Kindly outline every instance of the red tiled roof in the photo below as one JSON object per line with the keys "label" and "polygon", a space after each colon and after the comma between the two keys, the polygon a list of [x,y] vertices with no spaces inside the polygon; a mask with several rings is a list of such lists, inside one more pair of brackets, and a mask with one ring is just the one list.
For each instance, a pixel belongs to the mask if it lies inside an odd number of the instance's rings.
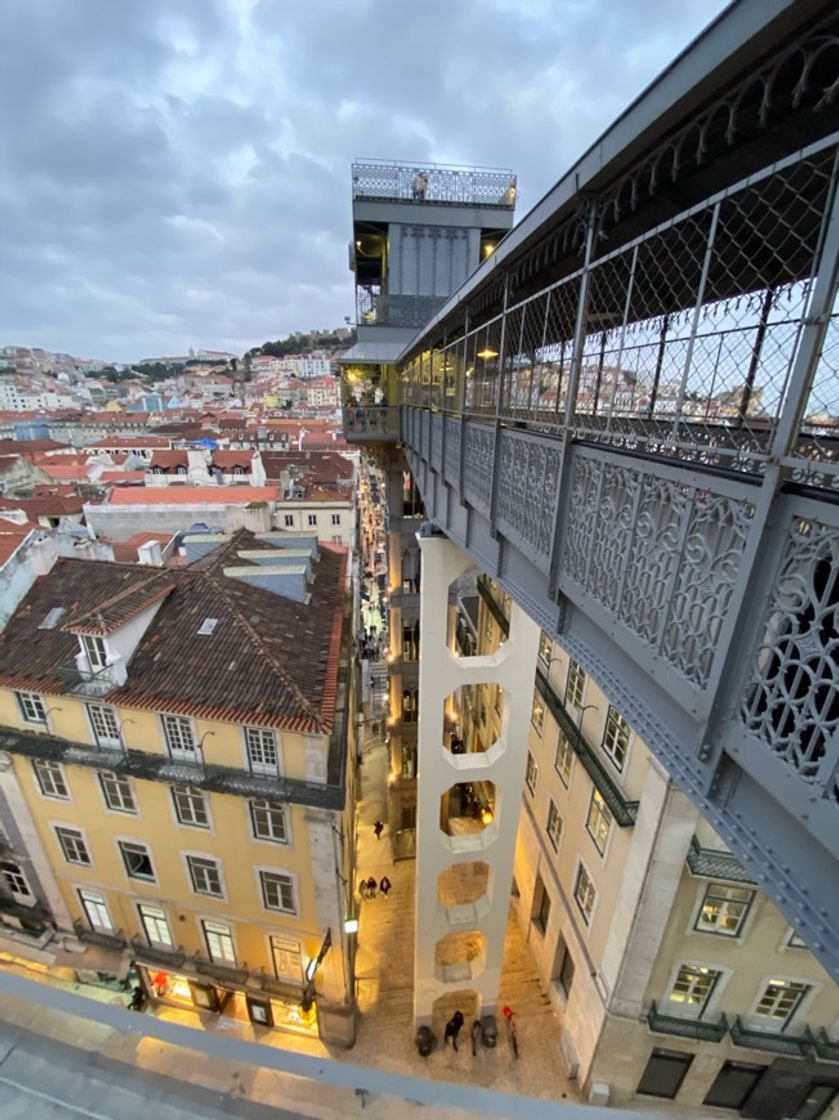
{"label": "red tiled roof", "polygon": [[117,485],[122,485],[142,483],[146,476],[146,471],[142,470],[105,470],[99,477],[99,481],[105,483],[111,483]]}
{"label": "red tiled roof", "polygon": [[45,462],[38,465],[40,470],[47,474],[52,478],[62,480],[89,481],[88,469],[85,465],[75,464],[54,464]]}
{"label": "red tiled roof", "polygon": [[[59,558],[49,575],[37,579],[0,636],[0,680],[6,687],[35,689],[53,695],[64,695],[66,683],[60,669],[73,663],[79,642],[69,630],[105,611],[109,622],[121,611],[138,608],[154,592],[165,595],[129,662],[127,682],[106,696],[108,702],[136,708],[319,733],[330,732],[335,722],[348,554],[324,546],[315,562],[317,577],[311,585],[309,603],[300,603],[224,574],[229,565],[250,566],[238,554],[244,550],[263,547],[254,534],[241,529],[226,543],[187,568],[154,569],[102,561]],[[69,613],[54,630],[37,629],[50,610],[60,605]],[[198,629],[207,617],[218,620],[211,635],[198,635]]]}
{"label": "red tiled roof", "polygon": [[15,553],[29,534],[34,529],[41,527],[28,522],[20,526],[0,519],[0,568],[4,565]]}
{"label": "red tiled roof", "polygon": [[16,454],[25,456],[36,453],[71,451],[67,445],[51,439],[35,440],[25,440],[3,439],[0,443],[0,455]]}
{"label": "red tiled roof", "polygon": [[213,465],[223,468],[239,466],[247,470],[251,470],[254,453],[251,449],[241,449],[239,450],[214,450],[212,455]]}
{"label": "red tiled roof", "polygon": [[161,546],[168,545],[174,534],[164,532],[140,531],[124,541],[118,542],[113,542],[112,547],[115,561],[126,563],[138,562],[137,550],[140,546],[154,540],[160,541]]}
{"label": "red tiled roof", "polygon": [[62,628],[74,634],[107,635],[117,630],[171,593],[175,585],[158,569],[146,567],[142,569],[143,575],[133,579],[123,567],[113,564],[107,564],[105,569],[96,574],[97,582],[92,584],[85,602],[69,613],[62,622]]}
{"label": "red tiled roof", "polygon": [[188,467],[188,453],[184,450],[155,450],[150,461],[150,466],[166,468],[182,466]]}
{"label": "red tiled roof", "polygon": [[278,491],[276,486],[266,487],[236,486],[197,486],[150,487],[128,488],[115,490],[110,494],[109,505],[155,505],[162,504],[195,505],[208,504],[245,505],[255,502],[273,502],[277,500]]}

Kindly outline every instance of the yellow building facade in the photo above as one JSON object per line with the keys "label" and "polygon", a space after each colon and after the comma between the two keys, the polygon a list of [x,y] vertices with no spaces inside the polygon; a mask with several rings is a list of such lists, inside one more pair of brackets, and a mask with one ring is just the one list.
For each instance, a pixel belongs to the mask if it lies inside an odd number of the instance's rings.
{"label": "yellow building facade", "polygon": [[[319,558],[308,604],[286,604],[277,590],[265,590],[266,580],[236,589],[237,608],[226,618],[225,584],[235,579],[216,567],[210,579],[219,594],[217,620],[178,619],[178,578],[145,628],[119,682],[118,639],[76,634],[82,653],[93,657],[92,673],[68,674],[65,689],[0,688],[0,748],[10,760],[0,786],[0,802],[29,858],[17,864],[30,892],[10,891],[17,914],[40,897],[58,930],[73,931],[78,941],[78,971],[110,971],[122,975],[133,966],[149,998],[249,1017],[256,1023],[309,1032],[319,1025],[325,1038],[352,1041],[351,947],[342,929],[352,903],[345,886],[352,881],[351,691],[345,678],[343,557]],[[191,638],[202,629],[233,628],[218,648],[227,665],[257,656],[275,661],[277,653],[243,623],[242,609],[271,612],[273,597],[284,608],[275,621],[282,628],[327,621],[332,649],[320,683],[323,696],[345,704],[339,718],[321,730],[297,730],[257,709],[251,718],[234,689],[200,706],[190,702],[189,665],[171,664],[170,702],[145,693],[141,706],[117,699],[132,690],[132,666],[150,643],[177,647],[180,624],[189,645],[198,642],[199,657],[212,656],[212,633]],[[242,533],[218,543],[227,565],[254,542]],[[50,605],[37,585],[17,614]],[[47,577],[60,597],[67,576],[61,564]],[[0,649],[0,677],[10,680],[13,655]],[[330,602],[307,619],[314,594],[328,595]],[[20,637],[22,622],[13,616],[3,642]],[[96,673],[110,673],[117,686],[104,694]],[[236,719],[196,714],[210,709],[236,711]],[[180,601],[189,609],[193,588]]]}

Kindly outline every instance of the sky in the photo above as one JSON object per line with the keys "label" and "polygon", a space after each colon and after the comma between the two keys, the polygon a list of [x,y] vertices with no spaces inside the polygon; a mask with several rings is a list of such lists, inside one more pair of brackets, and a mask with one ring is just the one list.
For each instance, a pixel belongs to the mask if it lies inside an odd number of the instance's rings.
{"label": "sky", "polygon": [[13,0],[0,8],[0,345],[29,345],[121,362],[204,347],[238,352],[296,330],[339,327],[354,310],[346,248],[351,235],[350,166],[354,156],[512,167],[519,176],[518,217],[523,216],[624,108],[725,5],[717,0],[305,0]]}

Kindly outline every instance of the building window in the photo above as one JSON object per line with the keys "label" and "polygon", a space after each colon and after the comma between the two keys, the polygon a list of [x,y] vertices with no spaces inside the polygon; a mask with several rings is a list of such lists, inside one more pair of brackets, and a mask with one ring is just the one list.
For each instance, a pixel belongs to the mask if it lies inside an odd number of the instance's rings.
{"label": "building window", "polygon": [[608,711],[607,719],[603,742],[603,749],[619,771],[623,770],[629,743],[631,729],[628,723],[620,713],[610,705]]}
{"label": "building window", "polygon": [[179,823],[188,826],[206,829],[210,827],[206,801],[204,793],[200,788],[185,786],[172,786],[172,793],[176,816]]}
{"label": "building window", "polygon": [[597,892],[588,872],[581,862],[578,867],[574,890],[574,897],[586,925],[590,924],[591,919],[597,896]]}
{"label": "building window", "polygon": [[694,964],[681,964],[671,990],[667,997],[670,1003],[679,1005],[680,1008],[698,1018],[702,1015],[713,991],[721,976],[721,971]]}
{"label": "building window", "polygon": [[566,687],[565,701],[567,705],[577,708],[581,708],[583,704],[586,681],[586,672],[571,658],[569,665]]}
{"label": "building window", "polygon": [[117,841],[121,853],[127,876],[131,878],[147,881],[156,881],[150,852],[145,844],[127,841]]}
{"label": "building window", "polygon": [[341,522],[341,515],[333,513],[331,516],[331,524],[334,526],[340,526]]}
{"label": "building window", "polygon": [[544,723],[545,707],[542,696],[536,691],[533,698],[531,721],[538,735],[542,735]]}
{"label": "building window", "polygon": [[654,1048],[637,1089],[637,1093],[668,1099],[675,1098],[693,1060],[694,1054],[660,1048]]}
{"label": "building window", "polygon": [[197,746],[191,721],[185,717],[169,715],[163,715],[162,719],[166,743],[170,756],[174,759],[193,761],[197,759]]}
{"label": "building window", "polygon": [[546,832],[555,850],[558,850],[561,838],[563,826],[563,820],[552,798],[549,803],[549,807],[546,828]]}
{"label": "building window", "polygon": [[25,722],[41,724],[46,724],[46,709],[41,695],[33,692],[19,691],[15,693],[22,716]]}
{"label": "building window", "polygon": [[695,930],[731,937],[739,936],[755,895],[755,890],[711,882],[706,889],[705,895],[695,923]]}
{"label": "building window", "polygon": [[249,765],[252,772],[256,773],[276,775],[279,769],[277,743],[275,731],[269,728],[245,727],[245,736]]}
{"label": "building window", "polygon": [[541,663],[546,666],[549,664],[552,655],[553,643],[552,639],[542,631],[540,637],[539,652],[538,656]]}
{"label": "building window", "polygon": [[174,946],[165,911],[158,907],[145,904],[139,904],[138,909],[146,936],[150,944],[170,948]]}
{"label": "building window", "polygon": [[102,747],[122,749],[123,745],[116,713],[114,709],[106,706],[95,704],[87,704],[88,715],[97,745]]}
{"label": "building window", "polygon": [[744,1104],[755,1088],[766,1068],[765,1066],[733,1061],[725,1061],[703,1101],[705,1105],[739,1110]]}
{"label": "building window", "polygon": [[220,864],[215,860],[209,857],[187,856],[186,860],[189,871],[193,889],[196,893],[216,897],[223,897],[222,877]]}
{"label": "building window", "polygon": [[317,514],[309,514],[307,517],[308,526],[313,527],[317,527]]}
{"label": "building window", "polygon": [[254,838],[268,840],[280,843],[287,843],[288,837],[285,809],[282,804],[266,800],[251,800],[250,809]]}
{"label": "building window", "polygon": [[106,806],[111,810],[125,813],[136,814],[137,810],[129,777],[110,772],[100,772],[99,778]]}
{"label": "building window", "polygon": [[408,724],[416,723],[418,718],[418,711],[417,698],[418,694],[416,689],[404,689],[402,696],[402,722]]}
{"label": "building window", "polygon": [[534,905],[532,918],[532,922],[543,935],[546,932],[550,915],[551,903],[550,897],[546,890],[543,880],[537,874],[534,896]]}
{"label": "building window", "polygon": [[573,983],[575,971],[575,967],[573,959],[567,946],[563,944],[561,948],[562,950],[560,969],[557,978],[557,984],[567,1000],[569,998]]}
{"label": "building window", "polygon": [[526,784],[533,795],[535,792],[538,775],[538,765],[531,752],[528,752],[527,758],[526,777]]}
{"label": "building window", "polygon": [[263,901],[265,908],[295,914],[296,910],[294,884],[291,876],[273,871],[260,871],[260,879]]}
{"label": "building window", "polygon": [[32,763],[34,772],[41,792],[43,796],[68,801],[70,797],[64,773],[61,764],[53,761],[36,759]]}
{"label": "building window", "polygon": [[82,635],[81,640],[84,653],[91,670],[104,669],[107,664],[107,653],[104,640],[101,636],[93,635]]}
{"label": "building window", "polygon": [[783,1030],[789,1023],[810,988],[809,984],[793,981],[772,979],[766,986],[756,1005],[754,1013],[766,1022],[772,1029]]}
{"label": "building window", "polygon": [[275,935],[270,935],[270,943],[274,968],[277,979],[285,979],[297,982],[302,979],[302,964],[300,946],[298,942],[290,939]]}
{"label": "building window", "polygon": [[288,528],[293,527],[294,523],[294,514],[284,514],[284,525]]}
{"label": "building window", "polygon": [[79,830],[67,827],[57,826],[55,830],[65,858],[68,863],[89,867],[92,863],[83,834]]}
{"label": "building window", "polygon": [[592,793],[587,820],[587,830],[600,854],[604,854],[612,821],[612,814],[599,791],[595,788]]}
{"label": "building window", "polygon": [[25,876],[19,864],[12,861],[0,861],[0,872],[10,893],[17,899],[31,899],[32,894]]}
{"label": "building window", "polygon": [[574,755],[570,742],[560,727],[555,757],[555,768],[566,789],[570,786],[571,775]]}
{"label": "building window", "polygon": [[236,965],[236,960],[232,934],[229,927],[218,922],[206,920],[202,920],[202,924],[208,955],[213,962],[218,963]]}
{"label": "building window", "polygon": [[804,1098],[796,1109],[796,1120],[821,1120],[825,1115],[839,1093],[839,1089],[833,1084],[810,1081]]}
{"label": "building window", "polygon": [[80,889],[78,893],[89,925],[94,929],[108,931],[113,931],[113,924],[107,906],[105,897],[99,893],[88,889]]}

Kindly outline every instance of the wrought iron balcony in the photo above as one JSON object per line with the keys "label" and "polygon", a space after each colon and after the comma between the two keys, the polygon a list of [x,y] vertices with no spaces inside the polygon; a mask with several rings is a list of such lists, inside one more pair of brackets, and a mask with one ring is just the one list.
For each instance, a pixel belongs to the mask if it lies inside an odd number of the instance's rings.
{"label": "wrought iron balcony", "polygon": [[108,694],[118,683],[114,674],[114,666],[108,665],[102,667],[83,669],[75,662],[60,668],[60,673],[65,683],[66,692],[94,698],[101,698]]}
{"label": "wrought iron balcony", "polygon": [[404,165],[394,161],[368,160],[358,159],[352,165],[352,200],[369,200],[446,205],[467,205],[513,210],[516,198],[516,177],[512,171],[507,169],[436,164],[418,164]]}
{"label": "wrought iron balcony", "polygon": [[503,635],[507,636],[509,632],[509,618],[493,592],[491,582],[488,577],[482,574],[477,580],[478,591],[485,604],[499,627]]}
{"label": "wrought iron balcony", "polygon": [[740,1016],[736,1016],[730,1028],[732,1041],[737,1045],[767,1052],[808,1058],[816,1043],[812,1032],[806,1027],[801,1035],[796,1036],[759,1030],[745,1026]]}
{"label": "wrought iron balcony", "polygon": [[662,1013],[659,1009],[657,1003],[653,1001],[648,1012],[647,1021],[651,1031],[699,1041],[720,1042],[730,1028],[727,1017],[722,1013],[716,1022],[689,1019]]}
{"label": "wrought iron balcony", "polygon": [[597,789],[606,802],[617,824],[622,828],[634,825],[637,815],[639,802],[627,800],[620,788],[616,785],[583,735],[581,730],[571,718],[564,705],[541,669],[537,667],[536,686],[537,690],[543,697],[549,710],[557,721],[575,753]]}
{"label": "wrought iron balcony", "polygon": [[719,850],[702,847],[694,834],[687,857],[688,866],[692,874],[717,881],[728,881],[752,886],[757,885],[746,869],[733,853]]}
{"label": "wrought iron balcony", "polygon": [[339,809],[343,807],[345,794],[343,785],[309,782],[283,776],[261,775],[226,766],[176,761],[162,754],[139,750],[120,751],[70,741],[49,735],[39,735],[2,729],[0,733],[0,749],[14,754],[105,770],[143,779],[193,785],[214,792],[300,804],[318,808]]}
{"label": "wrought iron balcony", "polygon": [[400,408],[379,405],[359,406],[345,406],[343,410],[343,430],[345,438],[350,442],[395,442],[399,440],[400,432]]}
{"label": "wrought iron balcony", "polygon": [[820,1059],[835,1062],[839,1062],[839,1041],[835,1041],[831,1039],[824,1028],[820,1028],[813,1034],[813,1040],[816,1053]]}

